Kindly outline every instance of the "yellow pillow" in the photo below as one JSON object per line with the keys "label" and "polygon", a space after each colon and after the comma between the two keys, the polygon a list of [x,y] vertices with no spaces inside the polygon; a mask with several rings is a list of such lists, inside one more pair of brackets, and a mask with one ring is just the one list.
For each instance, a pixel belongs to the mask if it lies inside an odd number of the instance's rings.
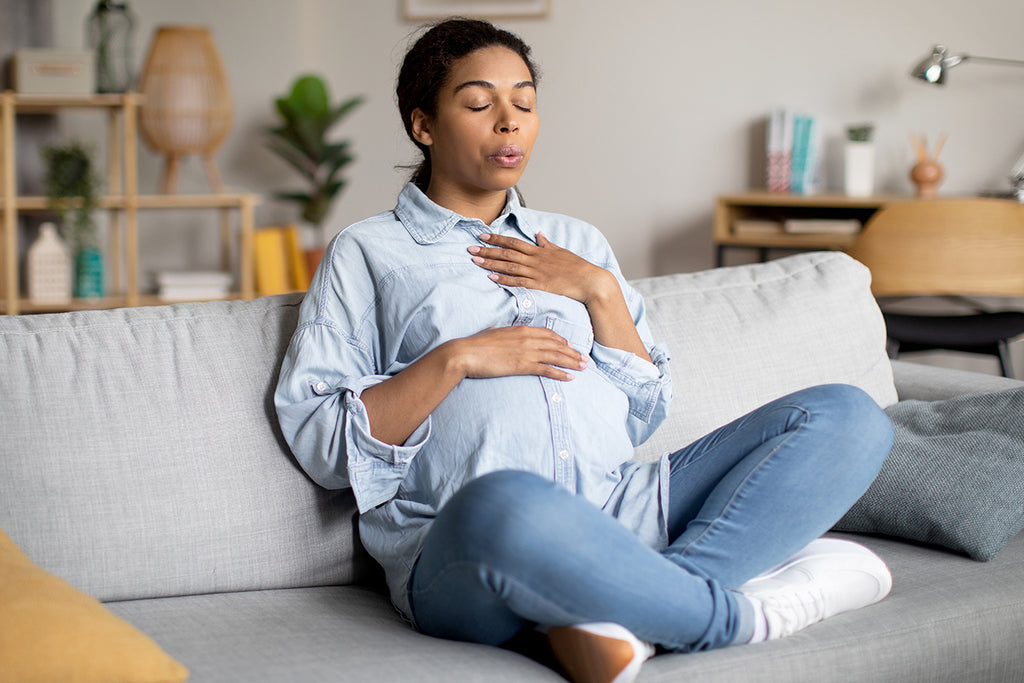
{"label": "yellow pillow", "polygon": [[54,681],[69,683],[96,681],[131,681],[180,682],[188,678],[188,670],[164,652],[149,638],[127,622],[113,615],[97,600],[75,589],[63,580],[38,568],[0,529],[0,678],[1,682]]}

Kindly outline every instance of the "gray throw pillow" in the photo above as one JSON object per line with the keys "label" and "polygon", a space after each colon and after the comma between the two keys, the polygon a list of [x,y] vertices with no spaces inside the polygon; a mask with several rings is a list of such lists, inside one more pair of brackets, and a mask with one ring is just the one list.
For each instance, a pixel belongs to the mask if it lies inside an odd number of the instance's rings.
{"label": "gray throw pillow", "polygon": [[835,530],[884,534],[950,548],[981,561],[991,560],[1024,525],[1024,387],[1004,391],[962,396],[942,401],[903,401],[886,409],[895,426],[895,444],[876,481],[836,526]]}

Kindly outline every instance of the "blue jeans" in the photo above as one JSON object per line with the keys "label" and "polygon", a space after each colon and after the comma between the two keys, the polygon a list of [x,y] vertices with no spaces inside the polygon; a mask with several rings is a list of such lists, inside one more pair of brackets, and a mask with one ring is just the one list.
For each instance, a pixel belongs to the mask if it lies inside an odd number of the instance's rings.
{"label": "blue jeans", "polygon": [[619,623],[642,639],[680,652],[709,649],[746,641],[753,632],[753,611],[731,590],[798,551],[826,531],[851,507],[875,478],[892,445],[892,426],[886,414],[861,390],[845,385],[825,385],[800,391],[766,405],[672,454],[668,518],[669,545],[659,553],[642,543],[631,531],[589,502],[536,474],[513,471],[494,472],[465,485],[443,508],[431,527],[410,583],[410,601],[420,630],[432,636],[498,645],[527,628],[604,621]]}

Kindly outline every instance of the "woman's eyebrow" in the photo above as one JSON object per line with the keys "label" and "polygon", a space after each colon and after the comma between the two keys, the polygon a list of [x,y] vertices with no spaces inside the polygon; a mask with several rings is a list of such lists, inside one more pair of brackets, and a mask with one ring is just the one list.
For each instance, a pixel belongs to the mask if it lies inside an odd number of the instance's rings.
{"label": "woman's eyebrow", "polygon": [[[473,80],[462,83],[454,89],[455,94],[468,87],[481,87],[486,89],[495,90],[497,89],[496,85],[492,82],[481,80]],[[534,81],[523,81],[516,83],[513,87],[513,89],[533,88],[536,90]]]}

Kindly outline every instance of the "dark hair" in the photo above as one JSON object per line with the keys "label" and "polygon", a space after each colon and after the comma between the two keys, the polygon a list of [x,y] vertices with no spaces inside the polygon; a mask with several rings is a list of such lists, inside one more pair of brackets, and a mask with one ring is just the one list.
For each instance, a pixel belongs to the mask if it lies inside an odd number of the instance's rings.
{"label": "dark hair", "polygon": [[431,117],[436,115],[439,94],[449,78],[452,67],[457,60],[483,48],[498,46],[510,49],[523,59],[535,84],[539,75],[536,67],[530,58],[530,47],[517,36],[485,21],[454,17],[431,26],[407,52],[398,76],[396,91],[399,109],[407,135],[423,154],[424,159],[414,172],[412,181],[425,192],[429,184],[431,173],[429,148],[415,140],[412,130],[412,112],[418,108]]}

